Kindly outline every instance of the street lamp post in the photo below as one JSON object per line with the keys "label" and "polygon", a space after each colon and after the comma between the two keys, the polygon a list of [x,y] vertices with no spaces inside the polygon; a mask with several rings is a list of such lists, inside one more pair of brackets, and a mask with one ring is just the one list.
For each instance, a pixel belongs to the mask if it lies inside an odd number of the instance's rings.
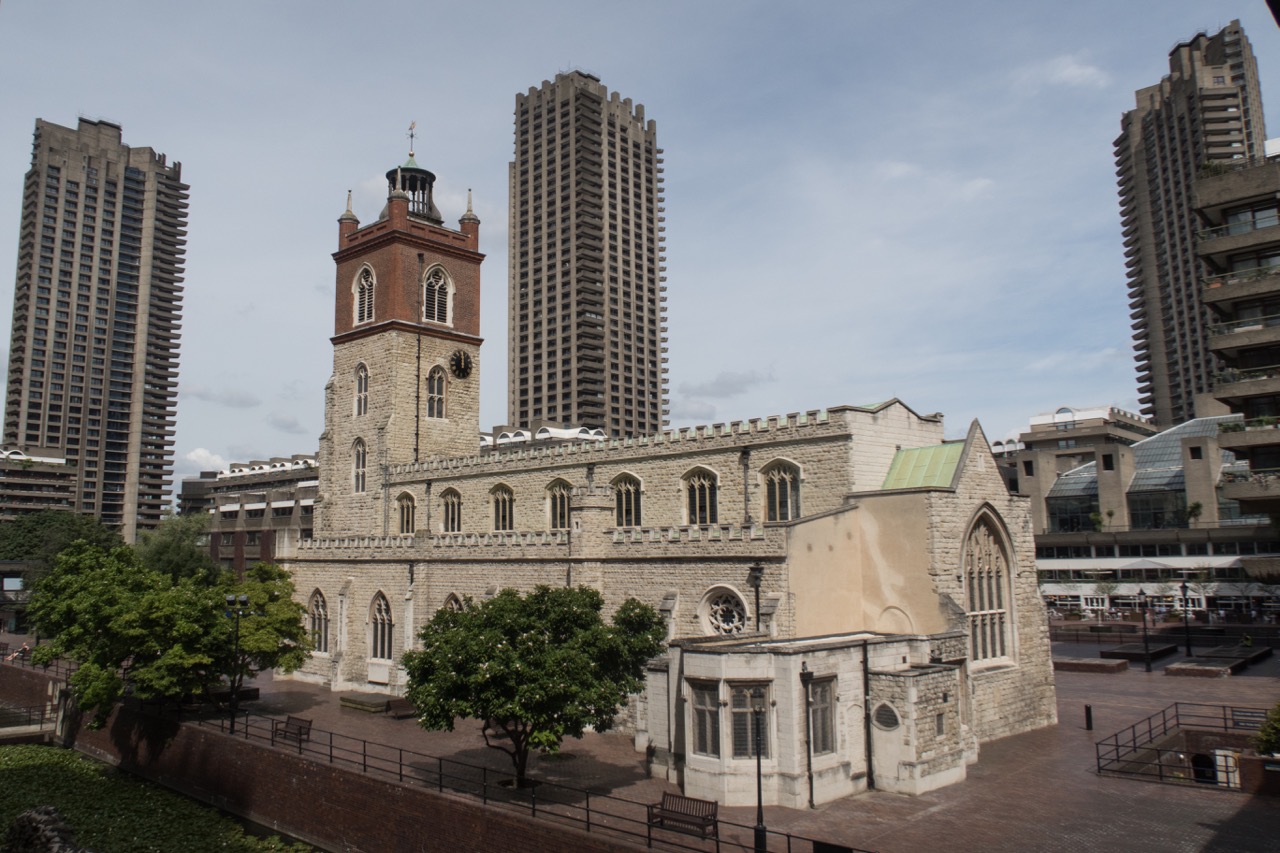
{"label": "street lamp post", "polygon": [[238,696],[240,684],[239,659],[240,637],[240,619],[242,615],[248,614],[249,597],[242,593],[239,597],[232,595],[226,595],[225,599],[227,608],[225,617],[234,619],[234,636],[232,664],[235,670],[230,673],[230,733],[235,735],[238,706]]}
{"label": "street lamp post", "polygon": [[1139,605],[1142,616],[1144,658],[1145,672],[1152,672],[1149,642],[1149,637],[1147,623],[1148,599],[1144,590],[1140,589],[1138,593]]}
{"label": "street lamp post", "polygon": [[757,768],[757,804],[756,823],[754,829],[754,853],[767,853],[767,830],[764,824],[762,784],[762,733],[765,708],[765,689],[761,686],[755,686],[751,692],[751,708],[754,726],[754,742]]}
{"label": "street lamp post", "polygon": [[1192,648],[1189,618],[1189,611],[1190,607],[1189,598],[1189,589],[1188,584],[1184,581],[1181,585],[1181,591],[1183,602],[1183,609],[1184,635],[1186,647],[1186,655],[1188,658],[1192,657]]}
{"label": "street lamp post", "polygon": [[760,588],[764,572],[764,568],[762,564],[756,563],[749,568],[748,581],[748,585],[753,588],[754,592],[755,620],[755,626],[757,633],[760,629]]}

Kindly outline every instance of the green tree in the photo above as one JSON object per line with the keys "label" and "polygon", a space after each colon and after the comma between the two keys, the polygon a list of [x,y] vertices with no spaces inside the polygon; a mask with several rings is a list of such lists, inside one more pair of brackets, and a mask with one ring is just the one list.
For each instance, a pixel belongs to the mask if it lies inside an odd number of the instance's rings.
{"label": "green tree", "polygon": [[1267,715],[1258,732],[1253,738],[1253,745],[1257,752],[1261,754],[1272,755],[1280,753],[1280,702],[1268,711]]}
{"label": "green tree", "polygon": [[[457,718],[483,720],[486,745],[509,754],[519,785],[525,778],[531,748],[555,753],[566,736],[580,738],[589,725],[597,731],[608,731],[627,696],[641,690],[644,662],[661,651],[664,632],[661,616],[651,607],[630,598],[620,606],[609,625],[602,619],[603,599],[594,589],[539,586],[526,597],[509,588],[481,604],[468,601],[461,610],[440,610],[418,635],[423,648],[405,653],[404,662],[408,675],[408,697],[418,710],[423,728],[451,731]],[[490,741],[491,729],[506,737]]]}
{"label": "green tree", "polygon": [[30,561],[34,568],[27,583],[33,587],[45,573],[52,569],[58,554],[73,542],[83,541],[106,550],[118,547],[124,543],[118,533],[104,525],[96,517],[63,510],[46,510],[41,512],[21,515],[14,519],[0,522],[0,560]]}
{"label": "green tree", "polygon": [[175,582],[182,577],[196,577],[210,583],[217,583],[221,571],[209,555],[207,547],[203,543],[208,529],[208,514],[201,513],[186,515],[167,514],[156,528],[142,533],[135,548],[143,564],[152,570],[168,574]]}
{"label": "green tree", "polygon": [[[307,648],[302,606],[291,600],[293,586],[287,574],[275,566],[256,566],[243,584],[222,583],[211,587],[205,578],[183,577],[175,581],[169,574],[146,567],[131,548],[123,547],[107,552],[80,542],[67,549],[33,592],[28,614],[40,631],[53,639],[34,652],[37,663],[64,656],[80,663],[68,682],[81,709],[94,712],[96,723],[102,723],[128,684],[139,698],[170,698],[201,694],[225,676],[238,686],[244,677],[274,666],[292,672],[306,660]],[[241,619],[240,655],[234,653],[233,621],[225,617],[225,595],[248,595],[252,614]]]}

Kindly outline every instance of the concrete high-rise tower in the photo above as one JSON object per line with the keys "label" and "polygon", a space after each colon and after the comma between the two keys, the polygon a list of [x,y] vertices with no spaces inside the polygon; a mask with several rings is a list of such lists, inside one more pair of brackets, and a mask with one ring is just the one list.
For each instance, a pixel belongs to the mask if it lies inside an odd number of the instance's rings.
{"label": "concrete high-rise tower", "polygon": [[124,146],[120,125],[82,119],[75,130],[37,119],[31,166],[24,183],[4,426],[5,445],[56,449],[76,472],[73,508],[118,528],[127,541],[159,522],[171,485],[183,272],[189,186],[181,182],[181,165],[150,149]]}
{"label": "concrete high-rise tower", "polygon": [[657,145],[655,121],[645,119],[643,106],[609,93],[597,78],[574,70],[515,97],[515,156],[510,166],[509,341],[508,423],[518,426],[572,424],[602,429],[614,436],[645,435],[663,430],[669,413],[666,351],[662,151]]}
{"label": "concrete high-rise tower", "polygon": [[1208,346],[1208,312],[1201,302],[1202,270],[1196,247],[1199,224],[1192,205],[1192,183],[1203,168],[1263,157],[1266,136],[1257,68],[1252,50],[1238,20],[1213,35],[1201,33],[1170,51],[1170,73],[1156,85],[1136,91],[1136,108],[1124,114],[1115,149],[1141,411],[1165,428],[1196,417],[1196,396],[1210,392],[1217,363]]}

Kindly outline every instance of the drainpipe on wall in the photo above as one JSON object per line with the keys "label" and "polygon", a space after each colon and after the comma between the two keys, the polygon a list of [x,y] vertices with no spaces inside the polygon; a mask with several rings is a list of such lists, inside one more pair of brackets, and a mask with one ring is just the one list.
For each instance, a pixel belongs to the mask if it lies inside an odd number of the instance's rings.
{"label": "drainpipe on wall", "polygon": [[864,729],[867,775],[867,790],[875,790],[875,784],[872,739],[872,716],[871,699],[869,687],[870,679],[868,644],[864,639],[862,644],[863,650],[863,659],[862,663],[863,673],[864,703]]}
{"label": "drainpipe on wall", "polygon": [[749,477],[750,475],[750,460],[751,452],[749,447],[743,447],[740,453],[740,462],[742,469],[744,510],[744,519],[743,523],[744,527],[751,527],[752,523],[750,508]]}
{"label": "drainpipe on wall", "polygon": [[[415,412],[414,453],[413,458],[415,463],[419,461],[420,423],[421,419],[421,393],[422,389],[421,374],[422,336],[420,332],[416,337],[417,343],[417,348],[415,368]],[[424,253],[417,253],[418,273],[417,296],[416,300],[418,311],[417,319],[421,320],[423,315],[422,304],[422,284],[424,260]]]}
{"label": "drainpipe on wall", "polygon": [[814,795],[814,780],[812,762],[812,740],[811,685],[814,675],[807,667],[807,663],[803,660],[799,677],[804,694],[805,712],[805,724],[806,758],[808,786],[808,804],[811,809],[815,808]]}

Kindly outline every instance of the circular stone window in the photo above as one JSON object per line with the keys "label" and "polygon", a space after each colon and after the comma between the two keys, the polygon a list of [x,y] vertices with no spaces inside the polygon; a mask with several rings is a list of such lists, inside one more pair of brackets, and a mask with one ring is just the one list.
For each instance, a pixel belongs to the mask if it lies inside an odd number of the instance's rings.
{"label": "circular stone window", "polygon": [[900,722],[898,716],[892,707],[886,703],[882,703],[876,709],[873,715],[873,721],[880,728],[888,730],[894,730],[899,726]]}
{"label": "circular stone window", "polygon": [[699,609],[706,629],[712,634],[731,635],[742,633],[745,629],[747,618],[745,605],[740,597],[731,590],[724,588],[715,588],[708,593]]}

